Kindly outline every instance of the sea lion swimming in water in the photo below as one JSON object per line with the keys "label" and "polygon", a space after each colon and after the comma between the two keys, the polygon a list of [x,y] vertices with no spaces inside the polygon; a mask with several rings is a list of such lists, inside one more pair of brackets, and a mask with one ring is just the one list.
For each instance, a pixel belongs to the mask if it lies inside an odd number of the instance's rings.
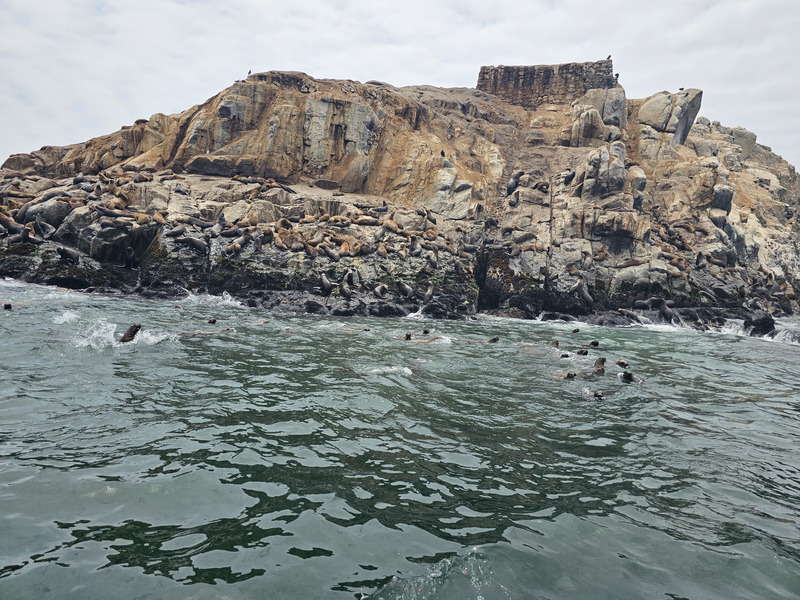
{"label": "sea lion swimming in water", "polygon": [[141,324],[132,324],[126,331],[120,339],[120,343],[126,343],[132,341],[141,328]]}

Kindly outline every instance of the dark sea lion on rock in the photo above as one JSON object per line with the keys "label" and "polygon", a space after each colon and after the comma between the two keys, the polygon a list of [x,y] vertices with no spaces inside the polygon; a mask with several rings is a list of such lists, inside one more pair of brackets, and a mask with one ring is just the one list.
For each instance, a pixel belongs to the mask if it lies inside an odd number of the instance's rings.
{"label": "dark sea lion on rock", "polygon": [[141,328],[141,324],[132,324],[125,332],[120,340],[121,343],[126,343],[132,341]]}
{"label": "dark sea lion on rock", "polygon": [[519,184],[520,177],[524,174],[524,171],[520,170],[513,173],[511,177],[507,183],[507,196],[509,196],[515,191]]}
{"label": "dark sea lion on rock", "polygon": [[208,251],[208,244],[203,240],[198,238],[188,237],[178,237],[174,240],[178,243],[186,244],[198,252],[205,255]]}
{"label": "dark sea lion on rock", "polygon": [[129,269],[134,268],[135,262],[135,253],[132,247],[128,246],[125,251],[124,262],[124,268]]}
{"label": "dark sea lion on rock", "polygon": [[34,226],[38,235],[39,235],[44,239],[50,239],[57,229],[45,221],[41,219],[38,214],[34,222]]}
{"label": "dark sea lion on rock", "polygon": [[397,281],[397,286],[402,296],[408,300],[412,299],[415,293],[413,288],[407,284],[401,281]]}
{"label": "dark sea lion on rock", "polygon": [[638,323],[642,323],[638,315],[632,311],[622,308],[617,308],[618,312],[633,321]]}
{"label": "dark sea lion on rock", "polygon": [[585,285],[585,281],[582,277],[570,288],[569,293],[576,292],[579,297],[590,307],[593,307],[594,300],[587,290]]}
{"label": "dark sea lion on rock", "polygon": [[330,294],[333,288],[332,284],[323,272],[320,277],[320,287],[322,294],[326,296]]}
{"label": "dark sea lion on rock", "polygon": [[205,229],[210,228],[214,226],[213,222],[202,219],[195,217],[188,217],[187,222],[200,228]]}
{"label": "dark sea lion on rock", "polygon": [[11,246],[17,244],[27,242],[29,235],[28,229],[23,229],[23,232],[14,234],[9,236],[5,238],[5,242],[7,246]]}
{"label": "dark sea lion on rock", "polygon": [[58,246],[56,250],[60,257],[62,261],[67,262],[71,262],[77,265],[79,262],[80,255],[79,252],[73,249],[62,246]]}
{"label": "dark sea lion on rock", "polygon": [[352,291],[348,285],[345,277],[345,279],[340,283],[340,289],[341,295],[345,297],[345,299],[349,301],[352,295]]}
{"label": "dark sea lion on rock", "polygon": [[672,323],[675,318],[675,313],[671,310],[666,301],[662,298],[654,299],[658,309],[659,313],[663,319],[669,323]]}
{"label": "dark sea lion on rock", "polygon": [[426,305],[432,299],[434,292],[434,287],[433,283],[430,283],[427,290],[426,291],[424,296],[423,301]]}

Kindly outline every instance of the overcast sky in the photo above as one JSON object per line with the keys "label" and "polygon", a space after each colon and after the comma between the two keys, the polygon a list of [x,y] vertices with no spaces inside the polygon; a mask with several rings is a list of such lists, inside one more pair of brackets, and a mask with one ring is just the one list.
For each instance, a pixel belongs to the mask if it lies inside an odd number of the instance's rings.
{"label": "overcast sky", "polygon": [[800,165],[800,67],[800,0],[674,0],[667,2],[608,0],[407,0],[398,3],[375,0],[113,0],[0,0],[0,163],[11,153],[34,151],[44,145],[66,145],[108,133],[158,112],[173,114],[205,101],[251,71],[300,70],[314,77],[385,81],[396,86],[427,84],[444,87],[474,87],[481,65],[532,65],[601,60],[610,54],[628,98],[643,98],[662,90],[695,87],[704,91],[700,114],[728,126],[743,126],[795,166]]}

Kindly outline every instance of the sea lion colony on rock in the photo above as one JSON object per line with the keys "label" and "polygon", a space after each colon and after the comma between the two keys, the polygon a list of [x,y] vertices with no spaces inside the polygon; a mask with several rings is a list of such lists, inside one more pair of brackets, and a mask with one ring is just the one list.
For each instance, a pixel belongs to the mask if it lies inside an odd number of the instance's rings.
{"label": "sea lion colony on rock", "polygon": [[[317,81],[302,74],[262,73],[237,83],[203,105],[178,115],[159,115],[88,143],[10,157],[3,174],[0,234],[13,249],[0,258],[4,272],[38,281],[69,279],[79,288],[82,273],[111,264],[141,269],[138,287],[148,292],[171,280],[175,287],[213,290],[214,270],[231,284],[232,294],[258,286],[267,291],[307,290],[325,273],[336,283],[348,267],[360,272],[358,283],[347,282],[337,295],[358,300],[394,295],[409,303],[434,282],[438,300],[461,295],[469,306],[460,316],[482,310],[531,318],[549,310],[584,316],[619,307],[618,322],[681,319],[680,305],[792,311],[798,305],[794,287],[800,265],[789,251],[775,258],[772,236],[784,250],[799,187],[793,170],[765,147],[737,143],[737,132],[696,117],[702,93],[698,90],[628,102],[607,62],[563,66],[485,67],[476,90],[411,89]],[[274,112],[275,91],[282,100],[320,123],[313,128],[270,120],[269,132],[262,126]],[[78,248],[85,260],[63,262],[64,275],[53,271],[50,240]],[[83,211],[69,235],[58,229],[65,209]],[[31,174],[74,173],[79,168],[97,173],[54,182]],[[215,177],[232,193],[214,195],[203,182]],[[230,119],[232,102],[251,115],[246,123]],[[313,108],[320,94],[340,108],[334,111]],[[282,139],[272,154],[263,144],[267,133]],[[664,299],[640,310],[633,302],[650,296]],[[656,121],[661,116],[678,119],[680,132]],[[304,198],[303,181],[323,200]],[[273,208],[247,211],[240,205],[262,203]],[[398,279],[413,285],[414,295],[399,289]],[[62,214],[46,213],[42,204],[57,205]],[[283,273],[265,275],[264,263]],[[351,197],[368,191],[378,198]],[[292,180],[266,177],[281,172]],[[162,266],[163,280],[152,276]]]}
{"label": "sea lion colony on rock", "polygon": [[[130,230],[135,226],[158,226],[162,235],[198,254],[208,257],[213,238],[227,239],[220,256],[231,258],[250,246],[255,253],[269,247],[291,253],[303,252],[311,259],[322,259],[335,264],[345,257],[377,255],[385,258],[393,254],[405,261],[408,256],[425,259],[430,280],[424,298],[425,304],[431,300],[434,288],[432,279],[439,265],[441,251],[451,255],[456,262],[473,259],[469,247],[437,228],[435,215],[427,208],[416,211],[422,218],[419,229],[406,228],[395,220],[395,213],[387,214],[386,204],[342,204],[343,214],[328,214],[320,206],[314,214],[287,214],[271,222],[261,223],[255,211],[229,223],[222,210],[211,220],[179,214],[171,218],[167,210],[144,212],[129,206],[123,186],[153,179],[153,173],[141,179],[117,172],[100,172],[97,177],[80,175],[73,178],[71,185],[56,181],[60,189],[53,190],[14,209],[13,203],[4,198],[5,206],[0,206],[0,225],[10,234],[3,243],[7,246],[23,243],[42,243],[51,238],[56,228],[42,221],[41,215],[27,224],[18,223],[14,218],[23,218],[31,206],[54,199],[69,200],[69,212],[85,206],[95,214],[101,228]],[[286,185],[267,179],[234,177],[235,181],[259,185],[253,191],[259,192],[277,187],[292,193],[297,193]],[[79,265],[81,252],[58,243],[55,248],[62,260]],[[130,245],[125,248],[122,260],[125,268],[132,269],[141,259]],[[398,293],[407,301],[417,294],[412,287],[398,280]],[[386,285],[372,285],[376,297],[385,298],[389,291]],[[346,283],[339,286],[341,295],[349,300],[353,292]],[[30,233],[35,225],[46,231],[41,240]],[[169,170],[154,175],[169,181],[176,176]],[[323,295],[329,294],[333,287],[323,279],[321,287]],[[186,194],[185,187],[171,189],[174,193]],[[456,273],[464,274],[467,270],[459,263]]]}

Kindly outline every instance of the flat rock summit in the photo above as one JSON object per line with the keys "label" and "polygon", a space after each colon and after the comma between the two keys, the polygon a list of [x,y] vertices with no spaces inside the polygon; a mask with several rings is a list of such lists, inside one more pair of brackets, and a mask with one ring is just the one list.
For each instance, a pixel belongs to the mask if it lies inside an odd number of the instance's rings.
{"label": "flat rock summit", "polygon": [[701,90],[660,91],[645,99],[628,99],[609,60],[558,65],[481,67],[475,88],[397,87],[379,81],[319,80],[298,72],[252,73],[201,104],[174,115],[155,114],[118,131],[77,144],[12,155],[3,163],[0,184],[0,276],[90,291],[117,291],[167,298],[192,292],[229,293],[255,307],[326,314],[400,316],[420,311],[433,317],[456,318],[483,312],[519,318],[578,318],[608,323],[679,319],[699,327],[735,315],[756,329],[770,330],[771,316],[797,313],[800,266],[797,175],[793,166],[756,141],[756,134],[700,117]]}

